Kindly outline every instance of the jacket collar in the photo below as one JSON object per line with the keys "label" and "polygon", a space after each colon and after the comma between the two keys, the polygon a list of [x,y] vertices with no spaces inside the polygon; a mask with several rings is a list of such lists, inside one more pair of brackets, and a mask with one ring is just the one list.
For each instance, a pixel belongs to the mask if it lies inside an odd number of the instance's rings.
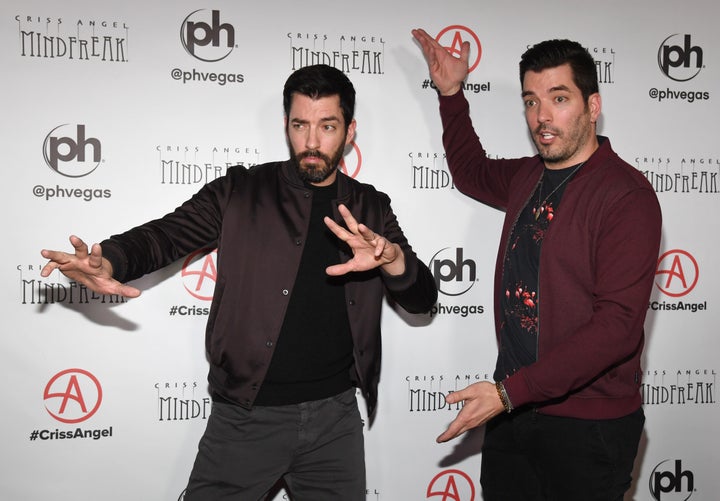
{"label": "jacket collar", "polygon": [[597,137],[598,143],[598,148],[592,153],[578,173],[578,177],[587,175],[595,171],[602,166],[607,158],[611,155],[613,151],[611,147],[610,141],[607,137],[598,135]]}

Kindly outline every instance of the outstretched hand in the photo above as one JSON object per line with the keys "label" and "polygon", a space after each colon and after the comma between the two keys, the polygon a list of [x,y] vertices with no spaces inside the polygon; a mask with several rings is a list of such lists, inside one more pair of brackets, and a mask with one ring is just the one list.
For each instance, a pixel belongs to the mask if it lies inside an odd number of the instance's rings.
{"label": "outstretched hand", "polygon": [[382,266],[385,272],[392,275],[401,275],[405,270],[404,253],[398,244],[391,242],[382,236],[376,233],[363,224],[358,223],[346,206],[339,204],[338,209],[345,222],[347,230],[328,217],[325,217],[324,222],[335,235],[349,246],[354,256],[347,262],[327,267],[326,271],[328,275],[337,276],[356,271],[366,271]]}
{"label": "outstretched hand", "polygon": [[414,29],[411,33],[420,45],[428,65],[430,76],[440,94],[446,96],[457,93],[461,88],[464,80],[468,76],[470,43],[466,41],[462,42],[460,55],[459,59],[453,56],[423,29]]}
{"label": "outstretched hand", "polygon": [[74,235],[69,238],[75,250],[74,254],[44,249],[40,255],[50,260],[41,271],[41,277],[48,277],[56,268],[70,279],[83,284],[93,291],[102,294],[115,294],[131,298],[139,296],[141,292],[137,289],[123,284],[112,278],[112,267],[109,261],[102,257],[102,250],[100,244],[94,244],[90,250],[83,240]]}
{"label": "outstretched hand", "polygon": [[491,382],[483,381],[470,385],[462,390],[450,393],[446,398],[447,403],[452,404],[463,402],[463,407],[444,433],[436,439],[438,443],[446,442],[473,428],[483,425],[495,416],[503,412],[504,407],[497,393],[496,386]]}

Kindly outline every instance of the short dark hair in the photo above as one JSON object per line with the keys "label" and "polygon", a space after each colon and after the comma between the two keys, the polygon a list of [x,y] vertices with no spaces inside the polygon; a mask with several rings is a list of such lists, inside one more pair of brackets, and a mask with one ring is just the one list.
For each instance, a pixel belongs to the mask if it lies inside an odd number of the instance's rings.
{"label": "short dark hair", "polygon": [[302,67],[291,74],[285,84],[283,94],[283,103],[285,115],[289,116],[293,94],[298,93],[314,99],[338,95],[346,129],[353,120],[355,103],[355,90],[352,83],[343,72],[331,66],[323,64]]}
{"label": "short dark hair", "polygon": [[580,90],[585,101],[593,94],[599,92],[596,64],[593,58],[585,48],[577,42],[563,39],[553,39],[544,41],[534,45],[522,55],[519,66],[520,70],[520,81],[522,86],[527,71],[539,72],[543,70],[569,64],[572,71],[574,83]]}

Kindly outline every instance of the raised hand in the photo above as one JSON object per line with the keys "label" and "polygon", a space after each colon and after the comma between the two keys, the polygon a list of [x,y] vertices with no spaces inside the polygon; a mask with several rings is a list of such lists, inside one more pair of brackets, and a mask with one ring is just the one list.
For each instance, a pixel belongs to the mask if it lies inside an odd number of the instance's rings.
{"label": "raised hand", "polygon": [[404,273],[405,267],[404,255],[399,245],[391,242],[382,236],[377,234],[366,226],[357,222],[345,205],[339,204],[338,209],[345,222],[347,230],[328,217],[324,220],[329,229],[341,240],[345,242],[351,249],[353,253],[353,258],[345,263],[331,266],[326,269],[327,275],[336,276],[355,271],[365,271],[382,266],[385,272],[392,275],[399,275]]}
{"label": "raised hand", "polygon": [[102,257],[102,250],[100,244],[94,244],[90,250],[83,240],[74,235],[69,238],[75,250],[74,254],[44,249],[40,255],[50,260],[41,271],[41,276],[47,277],[56,269],[60,271],[70,279],[83,284],[95,292],[103,294],[115,294],[131,298],[139,296],[141,292],[137,289],[123,284],[112,278],[112,267],[109,261]]}
{"label": "raised hand", "polygon": [[441,95],[452,95],[459,91],[463,82],[468,74],[468,66],[470,46],[469,42],[463,42],[461,48],[461,53],[459,59],[453,56],[432,37],[422,29],[414,29],[411,33],[421,46],[423,53],[428,65],[430,76],[437,89]]}

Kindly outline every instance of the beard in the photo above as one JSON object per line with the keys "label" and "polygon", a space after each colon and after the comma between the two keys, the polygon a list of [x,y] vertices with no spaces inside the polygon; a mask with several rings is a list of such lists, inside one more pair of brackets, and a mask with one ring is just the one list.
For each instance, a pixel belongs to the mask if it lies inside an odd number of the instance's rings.
{"label": "beard", "polygon": [[[343,140],[340,146],[333,153],[331,157],[318,150],[307,150],[297,153],[290,144],[291,157],[299,175],[302,180],[310,183],[319,183],[324,181],[337,170],[338,165],[343,156],[345,147],[345,141]],[[320,161],[315,162],[309,162],[303,161],[309,157],[314,157]]]}
{"label": "beard", "polygon": [[[550,163],[559,163],[567,161],[575,155],[593,136],[593,131],[586,118],[585,114],[579,116],[569,128],[563,131],[546,125],[542,125],[536,128],[532,137],[539,155],[543,161]],[[544,132],[549,132],[556,135],[557,139],[561,140],[563,144],[555,145],[545,145],[540,142],[539,135]]]}

